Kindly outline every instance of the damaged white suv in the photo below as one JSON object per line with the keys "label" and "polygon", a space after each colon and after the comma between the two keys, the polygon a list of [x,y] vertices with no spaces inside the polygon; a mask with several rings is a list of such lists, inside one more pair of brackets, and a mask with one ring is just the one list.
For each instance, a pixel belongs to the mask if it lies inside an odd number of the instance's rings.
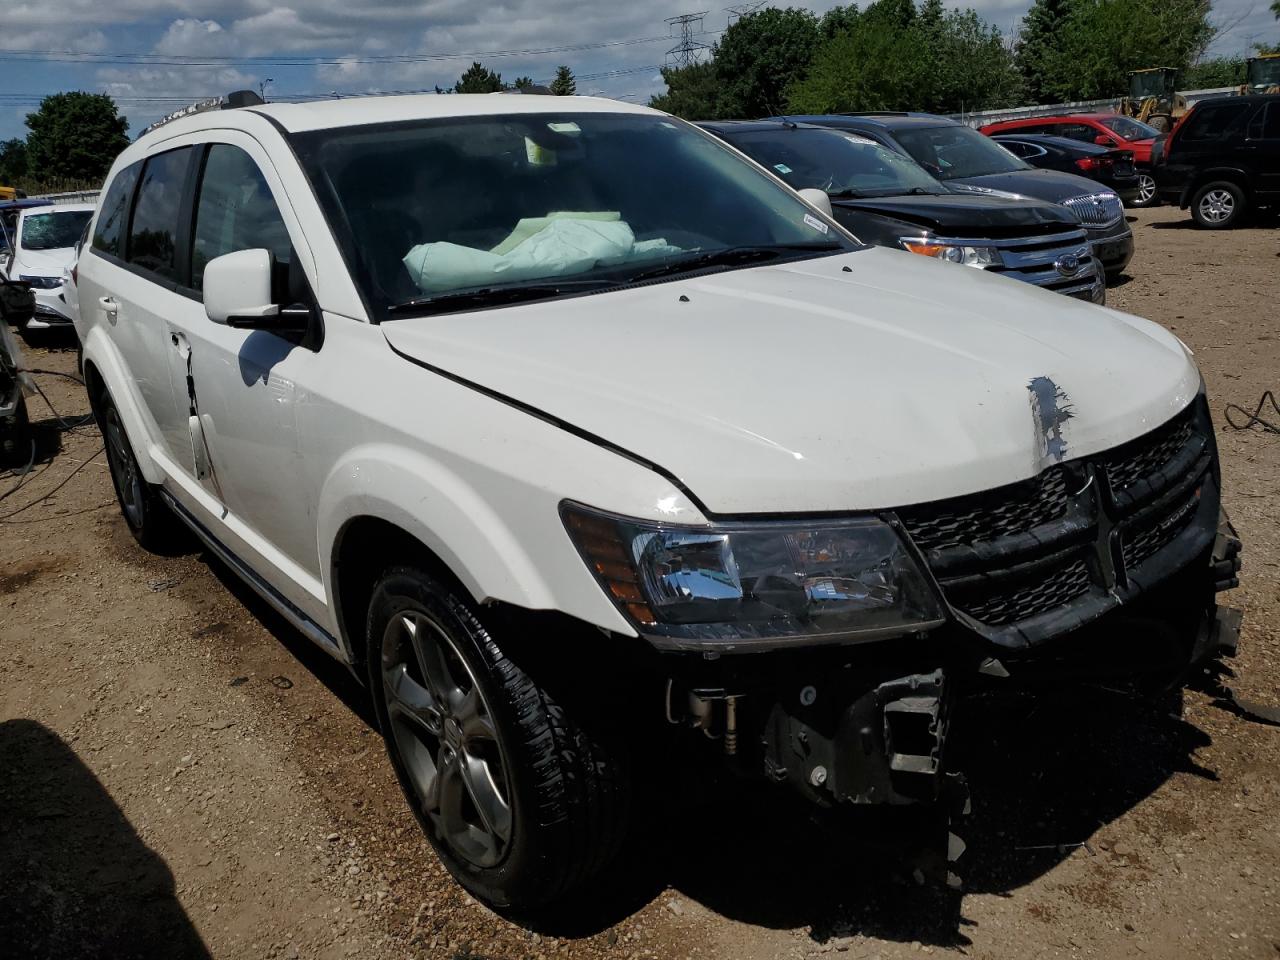
{"label": "damaged white suv", "polygon": [[142,136],[115,163],[79,267],[84,371],[126,522],[144,546],[158,545],[179,519],[302,631],[367,681],[400,783],[441,859],[466,888],[493,905],[531,906],[563,896],[607,865],[626,830],[632,796],[668,764],[672,741],[826,807],[944,802],[956,783],[945,750],[953,700],[985,684],[1019,685],[1039,675],[1168,673],[1232,644],[1232,621],[1216,612],[1214,590],[1233,585],[1239,544],[1220,521],[1218,464],[1200,374],[1182,343],[1157,325],[972,269],[860,244],[772,175],[695,127],[648,109],[593,98],[427,96],[242,107],[187,115]]}

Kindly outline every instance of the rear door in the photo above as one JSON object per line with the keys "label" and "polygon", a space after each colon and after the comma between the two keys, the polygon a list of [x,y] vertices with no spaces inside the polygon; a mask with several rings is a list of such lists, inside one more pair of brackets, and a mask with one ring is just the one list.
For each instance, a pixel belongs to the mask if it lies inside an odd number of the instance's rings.
{"label": "rear door", "polygon": [[1250,118],[1245,149],[1251,160],[1255,178],[1255,191],[1271,200],[1280,195],[1280,100],[1272,100],[1263,104],[1254,116]]}

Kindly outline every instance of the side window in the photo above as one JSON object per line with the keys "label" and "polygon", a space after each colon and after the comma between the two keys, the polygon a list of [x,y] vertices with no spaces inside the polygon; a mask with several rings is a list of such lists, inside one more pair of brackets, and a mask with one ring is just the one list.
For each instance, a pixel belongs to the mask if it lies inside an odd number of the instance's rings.
{"label": "side window", "polygon": [[176,242],[183,194],[192,148],[185,147],[150,157],[144,166],[130,227],[127,254],[130,263],[170,280],[177,279]]}
{"label": "side window", "polygon": [[1250,139],[1280,139],[1280,101],[1274,101],[1262,105],[1250,121],[1248,135]]}
{"label": "side window", "polygon": [[1185,127],[1178,140],[1203,142],[1223,139],[1233,123],[1252,107],[1251,103],[1237,103],[1212,104],[1206,107],[1197,106],[1185,122]]}
{"label": "side window", "polygon": [[108,190],[100,208],[92,240],[92,248],[104,254],[117,257],[121,255],[124,232],[135,187],[142,166],[141,162],[130,165],[118,173]]}
{"label": "side window", "polygon": [[1057,135],[1081,142],[1092,143],[1096,135],[1094,129],[1086,124],[1078,123],[1070,123],[1058,125]]}
{"label": "side window", "polygon": [[253,159],[240,148],[225,144],[214,144],[209,151],[199,189],[195,218],[191,284],[194,289],[202,291],[205,268],[209,261],[221,255],[246,249],[265,248],[272,253],[278,271],[291,263],[293,254],[288,232],[269,187]]}

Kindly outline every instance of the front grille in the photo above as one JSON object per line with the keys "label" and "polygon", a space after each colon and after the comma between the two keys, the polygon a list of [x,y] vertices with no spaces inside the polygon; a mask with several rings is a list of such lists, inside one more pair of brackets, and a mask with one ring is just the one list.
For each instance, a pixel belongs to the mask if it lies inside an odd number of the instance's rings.
{"label": "front grille", "polygon": [[1077,229],[1038,237],[983,241],[999,250],[1001,265],[991,268],[992,272],[1062,292],[1077,292],[1082,284],[1089,285],[1097,279],[1099,268],[1084,230]]}
{"label": "front grille", "polygon": [[1149,433],[1104,453],[1052,466],[1033,479],[977,494],[898,509],[898,517],[925,559],[950,604],[989,632],[1020,631],[1027,622],[1091,601],[1099,613],[1114,604],[1117,591],[1129,588],[1129,577],[1171,545],[1196,520],[1212,465],[1211,427],[1201,399]]}
{"label": "front grille", "polygon": [[1077,214],[1086,227],[1093,228],[1108,226],[1118,221],[1123,216],[1123,204],[1115,193],[1099,193],[1066,199],[1062,204]]}

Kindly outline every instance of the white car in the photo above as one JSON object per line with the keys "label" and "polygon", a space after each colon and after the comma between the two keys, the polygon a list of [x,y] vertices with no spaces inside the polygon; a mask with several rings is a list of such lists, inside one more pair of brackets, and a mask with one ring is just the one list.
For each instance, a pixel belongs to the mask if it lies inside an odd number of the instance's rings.
{"label": "white car", "polygon": [[377,98],[247,107],[186,115],[144,135],[116,160],[79,267],[84,371],[126,522],[143,546],[158,546],[178,519],[302,631],[367,682],[397,775],[438,855],[463,886],[493,905],[531,906],[564,896],[596,875],[619,847],[638,797],[681,794],[679,751],[794,791],[822,807],[959,801],[945,748],[954,700],[985,683],[1015,688],[1032,678],[1176,672],[1231,642],[1232,622],[1214,606],[1214,590],[1233,584],[1238,543],[1220,523],[1218,459],[1200,374],[1181,341],[1155,324],[977,271],[859,243],[774,176],[695,127],[653,110],[598,98],[476,96]]}
{"label": "white car", "polygon": [[65,273],[75,264],[78,243],[95,210],[94,204],[76,203],[60,203],[22,209],[17,215],[6,255],[0,255],[0,270],[8,279],[28,282],[36,294],[36,312],[23,329],[30,330],[72,325],[75,318],[65,296]]}

